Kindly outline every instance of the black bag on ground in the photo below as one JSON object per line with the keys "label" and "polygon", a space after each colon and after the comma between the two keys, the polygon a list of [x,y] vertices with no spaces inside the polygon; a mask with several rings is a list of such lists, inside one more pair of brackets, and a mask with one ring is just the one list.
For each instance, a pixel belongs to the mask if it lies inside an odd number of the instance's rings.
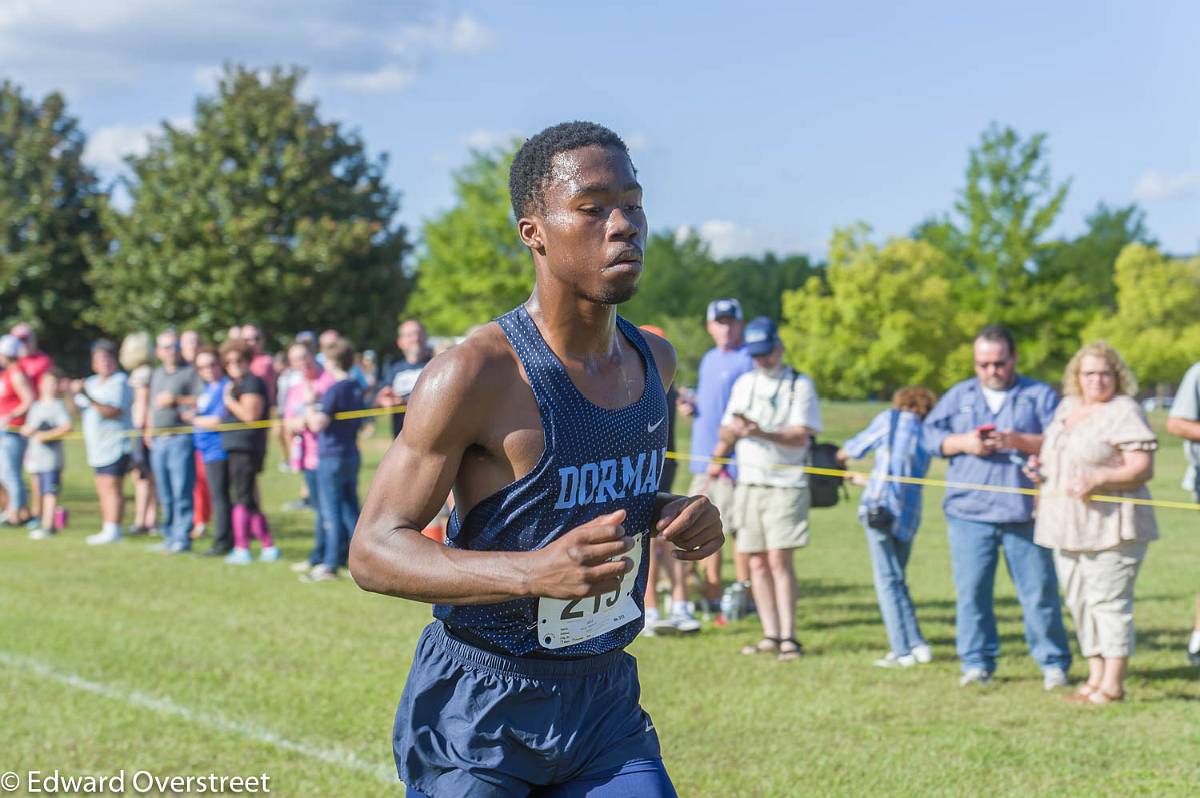
{"label": "black bag on ground", "polygon": [[[807,478],[811,497],[811,507],[831,507],[837,505],[841,493],[845,492],[844,477],[809,473]],[[837,458],[838,446],[828,443],[818,443],[814,436],[808,451],[807,465],[811,467],[838,470],[843,470],[844,466]]]}

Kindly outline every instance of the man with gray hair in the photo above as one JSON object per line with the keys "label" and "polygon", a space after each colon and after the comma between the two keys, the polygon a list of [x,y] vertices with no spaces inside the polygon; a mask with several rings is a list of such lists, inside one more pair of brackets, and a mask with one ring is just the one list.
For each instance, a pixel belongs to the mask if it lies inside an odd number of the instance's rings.
{"label": "man with gray hair", "polygon": [[155,548],[171,555],[191,551],[191,533],[193,526],[193,492],[196,476],[193,438],[189,430],[184,434],[165,432],[171,428],[183,427],[191,423],[197,396],[203,391],[203,384],[193,366],[185,365],[181,359],[178,336],[174,330],[168,329],[157,336],[156,351],[160,364],[151,374],[149,399],[150,406],[144,434],[159,499],[159,521],[164,541]]}

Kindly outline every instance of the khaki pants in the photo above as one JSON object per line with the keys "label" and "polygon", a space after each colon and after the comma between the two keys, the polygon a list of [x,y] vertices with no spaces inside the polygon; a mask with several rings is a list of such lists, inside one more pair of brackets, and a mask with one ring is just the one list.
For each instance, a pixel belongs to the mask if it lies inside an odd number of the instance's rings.
{"label": "khaki pants", "polygon": [[808,513],[811,499],[809,487],[773,487],[738,483],[734,492],[734,524],[740,532],[737,538],[737,551],[744,553],[759,553],[769,550],[795,549],[806,546],[808,541]]}
{"label": "khaki pants", "polygon": [[735,489],[733,480],[726,477],[711,479],[705,473],[693,474],[687,495],[705,495],[720,513],[724,532],[727,536],[737,535],[737,528],[734,518],[733,498]]}
{"label": "khaki pants", "polygon": [[1059,583],[1064,594],[1064,599],[1073,618],[1083,657],[1132,657],[1135,647],[1135,629],[1133,615],[1134,584],[1147,548],[1147,542],[1131,542],[1117,548],[1094,552],[1071,552],[1056,550],[1054,556]]}

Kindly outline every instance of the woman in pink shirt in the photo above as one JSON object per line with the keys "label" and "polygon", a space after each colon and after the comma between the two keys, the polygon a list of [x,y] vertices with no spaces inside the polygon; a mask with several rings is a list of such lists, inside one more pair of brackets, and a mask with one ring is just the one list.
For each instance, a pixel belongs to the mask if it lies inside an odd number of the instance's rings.
{"label": "woman in pink shirt", "polygon": [[314,546],[307,560],[293,564],[293,570],[304,574],[322,562],[324,549],[317,478],[318,450],[317,434],[307,429],[304,420],[309,406],[315,406],[320,397],[334,381],[333,377],[319,366],[310,350],[302,343],[293,343],[288,351],[288,366],[302,377],[289,387],[283,406],[284,430],[291,436],[290,465],[292,469],[302,472],[308,492],[309,500],[314,512]]}

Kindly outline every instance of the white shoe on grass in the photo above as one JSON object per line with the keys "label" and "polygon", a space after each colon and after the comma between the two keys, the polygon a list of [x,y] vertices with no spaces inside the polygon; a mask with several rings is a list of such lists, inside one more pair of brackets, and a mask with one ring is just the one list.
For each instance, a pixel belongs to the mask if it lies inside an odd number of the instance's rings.
{"label": "white shoe on grass", "polygon": [[259,560],[263,562],[273,562],[279,560],[281,555],[280,551],[277,546],[272,546],[261,549]]}
{"label": "white shoe on grass", "polygon": [[921,644],[912,648],[910,653],[918,664],[929,664],[933,658],[931,647],[927,644]]}
{"label": "white shoe on grass", "polygon": [[245,565],[250,564],[253,560],[252,556],[249,550],[244,548],[236,548],[224,557],[224,563],[234,565]]}
{"label": "white shoe on grass", "polygon": [[103,545],[115,543],[121,540],[121,532],[119,530],[111,532],[102,531],[92,535],[87,536],[86,541],[87,545]]}
{"label": "white shoe on grass", "polygon": [[658,621],[653,627],[656,634],[677,634],[682,635],[698,633],[702,624],[684,607],[679,611],[673,611],[669,618]]}
{"label": "white shoe on grass", "polygon": [[1056,667],[1050,667],[1043,670],[1043,686],[1045,691],[1050,691],[1069,686],[1069,681],[1067,675],[1063,669]]}
{"label": "white shoe on grass", "polygon": [[959,687],[970,687],[975,686],[980,687],[990,685],[992,681],[992,673],[976,668],[964,672],[959,681]]}
{"label": "white shoe on grass", "polygon": [[28,537],[32,540],[44,540],[49,538],[53,535],[53,531],[47,530],[39,526],[30,530]]}
{"label": "white shoe on grass", "polygon": [[916,665],[917,661],[913,654],[898,656],[893,652],[888,652],[885,657],[874,661],[873,665],[876,667],[889,669],[894,668],[907,668]]}

